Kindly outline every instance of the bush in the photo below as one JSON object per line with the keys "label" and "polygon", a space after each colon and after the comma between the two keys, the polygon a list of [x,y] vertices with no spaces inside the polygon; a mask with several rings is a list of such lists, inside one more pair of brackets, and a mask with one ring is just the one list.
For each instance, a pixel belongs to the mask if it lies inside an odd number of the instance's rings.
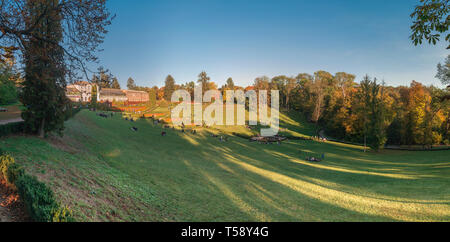
{"label": "bush", "polygon": [[24,169],[18,164],[17,163],[13,163],[9,165],[9,166],[6,173],[6,179],[9,184],[15,184],[19,177],[23,176],[25,173]]}
{"label": "bush", "polygon": [[59,209],[59,207],[54,198],[53,192],[44,184],[40,182],[34,177],[25,174],[18,178],[15,184],[18,190],[20,196],[23,200],[26,206],[30,216],[34,221],[39,222],[49,222],[53,220],[53,213]]}
{"label": "bush", "polygon": [[53,215],[52,222],[72,222],[76,221],[73,219],[73,212],[67,207],[61,207],[57,210],[53,211]]}
{"label": "bush", "polygon": [[65,121],[67,121],[73,117],[79,112],[81,111],[81,107],[77,107],[79,108],[73,108],[67,109],[69,110],[64,113],[65,117]]}
{"label": "bush", "polygon": [[11,123],[3,125],[0,125],[0,137],[9,135],[14,134],[22,133],[24,130],[24,122],[18,122],[14,123]]}
{"label": "bush", "polygon": [[11,81],[7,79],[5,80],[4,77],[5,79],[4,75],[0,75],[0,79],[4,79],[4,80],[0,80],[0,105],[4,105],[11,104],[17,102],[17,89],[15,86],[14,82]]}
{"label": "bush", "polygon": [[39,222],[68,222],[73,221],[72,216],[72,212],[68,208],[60,206],[55,199],[53,191],[44,184],[45,183],[40,182],[34,177],[24,174],[17,179],[16,184],[19,194],[23,200],[26,206],[30,216],[34,221]]}
{"label": "bush", "polygon": [[0,149],[0,177],[6,180],[8,184],[15,185],[20,196],[24,202],[30,217],[37,222],[70,222],[74,221],[71,210],[66,207],[61,207],[55,198],[52,190],[45,184],[39,181],[34,177],[27,175],[22,167],[16,163],[13,157],[7,154],[4,154]]}
{"label": "bush", "polygon": [[8,170],[11,165],[15,163],[15,161],[13,157],[7,154],[3,154],[5,155],[0,156],[0,177],[6,180],[8,184],[14,184],[10,182],[8,178]]}

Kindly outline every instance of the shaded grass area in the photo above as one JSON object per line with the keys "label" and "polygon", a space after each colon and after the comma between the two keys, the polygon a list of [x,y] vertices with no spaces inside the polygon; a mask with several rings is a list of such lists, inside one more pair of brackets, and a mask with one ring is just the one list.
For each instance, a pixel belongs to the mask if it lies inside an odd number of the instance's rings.
{"label": "shaded grass area", "polygon": [[[208,130],[202,130],[196,135],[166,129],[167,137],[161,137],[162,126],[153,125],[150,120],[126,121],[117,115],[113,118],[105,119],[87,111],[81,111],[76,117],[66,123],[65,137],[43,140],[33,137],[12,137],[0,140],[0,146],[14,155],[17,161],[52,187],[61,201],[72,208],[77,219],[84,221],[450,221],[450,151],[425,152],[385,151],[378,153],[363,153],[362,147],[336,143],[322,143],[311,141],[289,141],[279,146],[258,144],[236,137],[231,137],[228,142],[221,142],[216,138],[210,137]],[[302,135],[315,130],[298,117],[291,114],[281,117],[281,126]],[[321,163],[311,163],[303,160],[305,153],[326,154],[326,160]],[[131,126],[137,126],[139,132],[130,131]]]}

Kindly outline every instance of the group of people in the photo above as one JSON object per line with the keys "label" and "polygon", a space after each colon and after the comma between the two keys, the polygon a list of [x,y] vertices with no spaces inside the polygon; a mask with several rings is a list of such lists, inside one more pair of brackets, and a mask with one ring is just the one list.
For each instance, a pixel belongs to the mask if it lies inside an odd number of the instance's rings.
{"label": "group of people", "polygon": [[315,162],[320,162],[324,160],[325,160],[325,155],[324,152],[321,156],[321,158],[318,158],[314,156],[308,156],[306,157],[306,161]]}
{"label": "group of people", "polygon": [[104,118],[112,117],[115,115],[112,113],[108,114],[102,113],[96,113],[96,115]]}
{"label": "group of people", "polygon": [[280,145],[283,143],[280,141],[273,142],[267,141],[258,141],[258,144],[263,144],[268,145],[271,144],[269,145],[275,144]]}
{"label": "group of people", "polygon": [[126,117],[125,118],[126,121],[135,122],[135,121],[131,116],[130,118]]}
{"label": "group of people", "polygon": [[327,138],[319,136],[315,136],[314,135],[313,140],[322,142],[326,142],[327,140]]}

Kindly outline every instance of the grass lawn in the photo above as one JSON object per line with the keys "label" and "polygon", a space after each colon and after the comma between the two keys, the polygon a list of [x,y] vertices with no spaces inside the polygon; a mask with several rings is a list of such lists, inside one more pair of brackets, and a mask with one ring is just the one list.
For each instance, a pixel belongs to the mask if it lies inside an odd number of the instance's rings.
{"label": "grass lawn", "polygon": [[[85,109],[68,122],[64,138],[54,137],[44,140],[34,137],[12,137],[0,139],[0,147],[12,153],[27,170],[52,187],[63,204],[73,208],[77,220],[88,221],[450,221],[450,151],[423,152],[385,151],[378,153],[364,153],[361,147],[335,143],[322,143],[311,141],[291,141],[278,145],[265,145],[232,136],[226,144],[210,136],[208,130],[200,129],[197,135],[187,134],[167,129],[167,137],[161,137],[162,127],[153,125],[150,120],[140,120],[133,123],[123,120],[119,114],[111,119],[104,119]],[[298,115],[292,113],[281,117],[281,126],[291,132],[301,135],[312,135],[314,130]],[[325,152],[326,160],[321,163],[311,163],[303,160],[310,153],[319,155]],[[139,132],[130,131],[132,126],[139,128]],[[233,130],[232,126],[223,128]]]}
{"label": "grass lawn", "polygon": [[23,105],[19,103],[14,103],[16,104],[6,105],[0,105],[0,107],[8,109],[8,111],[6,112],[0,112],[0,121],[4,120],[8,120],[21,118],[21,114],[23,107]]}

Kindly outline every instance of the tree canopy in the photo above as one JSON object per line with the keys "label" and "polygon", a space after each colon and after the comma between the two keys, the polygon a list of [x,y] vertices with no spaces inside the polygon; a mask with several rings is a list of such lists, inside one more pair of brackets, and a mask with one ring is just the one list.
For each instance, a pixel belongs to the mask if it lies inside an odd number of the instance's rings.
{"label": "tree canopy", "polygon": [[449,0],[420,0],[421,5],[417,6],[411,16],[413,19],[413,25],[411,26],[412,34],[410,37],[415,45],[422,44],[424,40],[431,44],[435,44],[441,39],[441,35],[446,34],[445,41],[449,43],[447,49],[450,49],[450,33],[447,33],[449,29],[450,21],[450,15],[449,17],[450,7]]}

